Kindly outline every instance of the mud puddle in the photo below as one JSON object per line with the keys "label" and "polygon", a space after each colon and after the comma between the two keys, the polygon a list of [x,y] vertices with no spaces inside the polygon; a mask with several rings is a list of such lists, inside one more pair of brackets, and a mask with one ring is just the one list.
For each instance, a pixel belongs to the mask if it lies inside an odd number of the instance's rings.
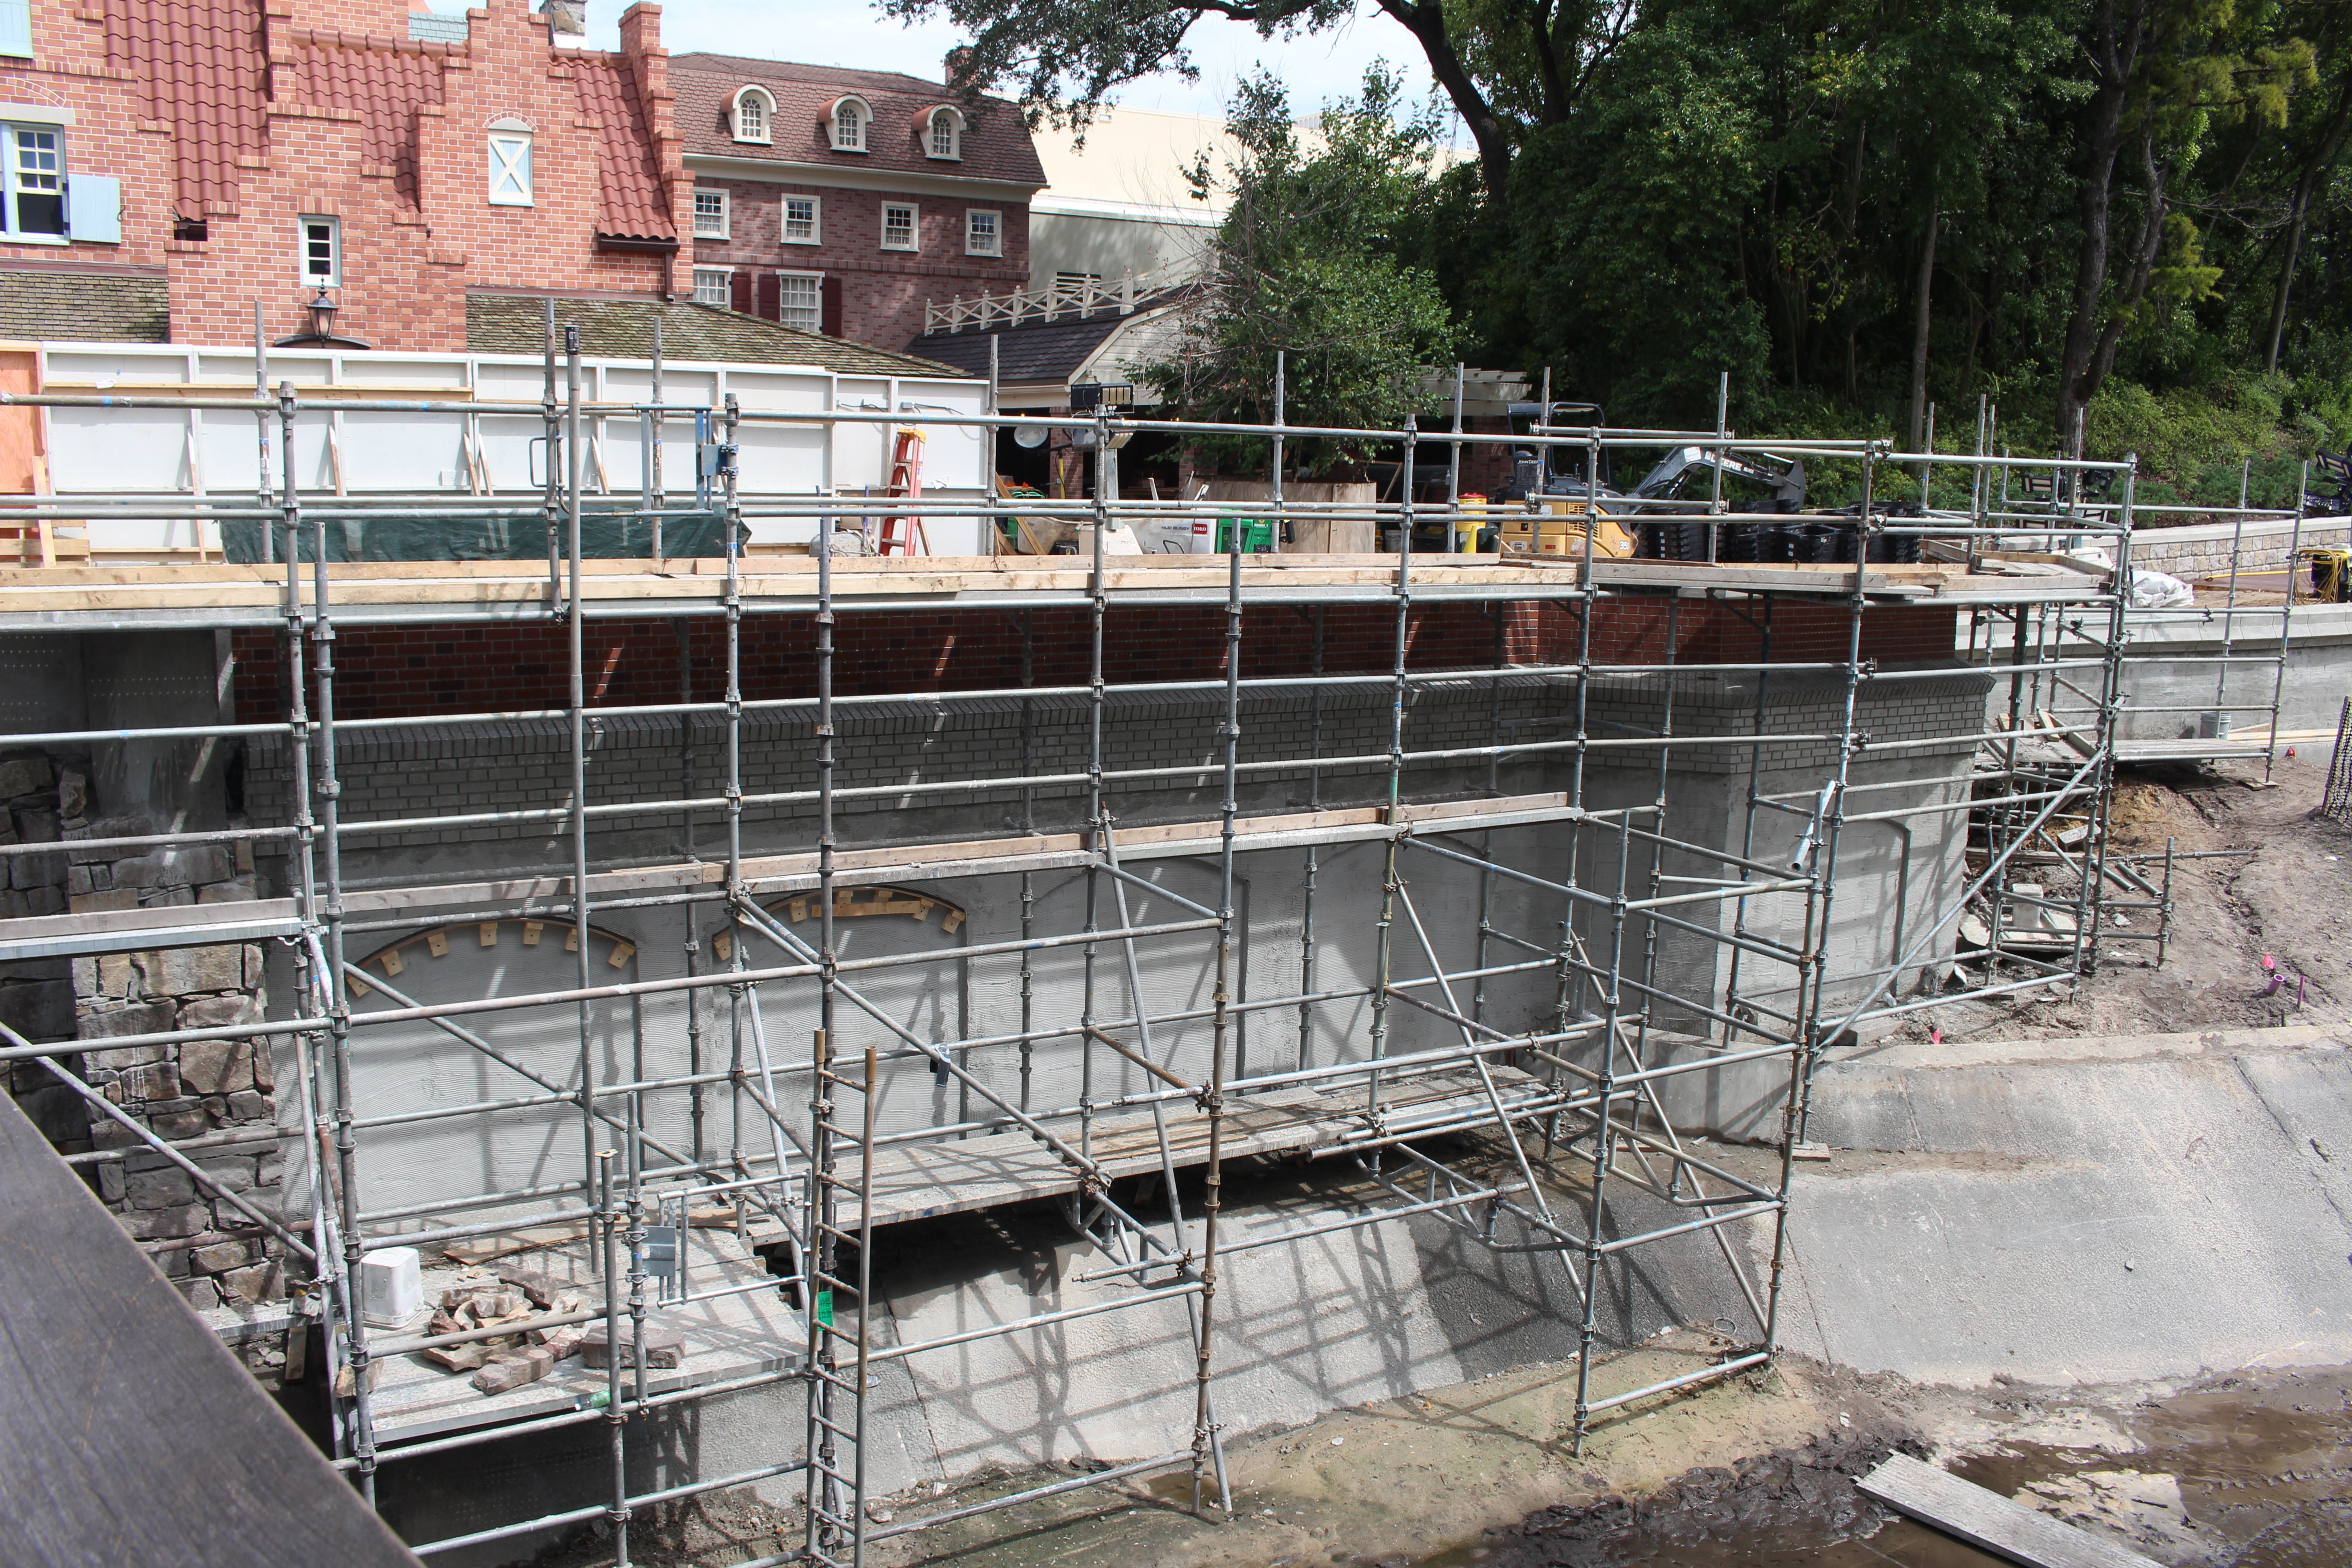
{"label": "mud puddle", "polygon": [[[1471,1545],[1420,1561],[1420,1568],[1616,1568],[1670,1563],[1695,1568],[1811,1563],[1826,1568],[1975,1568],[2001,1560],[1895,1514],[1859,1492],[1853,1482],[1895,1449],[1930,1458],[1968,1479],[2176,1568],[2343,1568],[2352,1558],[2352,1379],[2338,1369],[2109,1397],[2044,1394],[1984,1407],[1987,1427],[1964,1435],[1923,1408],[1916,1422],[1894,1415],[1732,1465],[1695,1468],[1644,1497],[1607,1496],[1541,1510]],[[2085,1422],[2107,1435],[2076,1447],[2026,1436]]]}

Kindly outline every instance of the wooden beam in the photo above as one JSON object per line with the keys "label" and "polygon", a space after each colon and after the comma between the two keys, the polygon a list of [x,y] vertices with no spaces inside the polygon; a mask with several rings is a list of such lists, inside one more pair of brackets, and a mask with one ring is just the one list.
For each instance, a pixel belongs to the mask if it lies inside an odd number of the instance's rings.
{"label": "wooden beam", "polygon": [[2152,1560],[2105,1538],[2072,1526],[1930,1465],[1897,1452],[1856,1483],[1861,1491],[1911,1517],[2028,1568],[2159,1568]]}

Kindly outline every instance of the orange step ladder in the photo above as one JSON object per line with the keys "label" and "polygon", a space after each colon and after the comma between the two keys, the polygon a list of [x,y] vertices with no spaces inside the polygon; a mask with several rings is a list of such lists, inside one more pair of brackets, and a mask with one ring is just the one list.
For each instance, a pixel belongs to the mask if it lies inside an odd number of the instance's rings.
{"label": "orange step ladder", "polygon": [[[918,429],[900,427],[897,433],[885,498],[919,499],[922,452],[927,434]],[[928,542],[920,515],[882,517],[877,528],[876,554],[887,556],[895,548],[900,554],[929,554]]]}

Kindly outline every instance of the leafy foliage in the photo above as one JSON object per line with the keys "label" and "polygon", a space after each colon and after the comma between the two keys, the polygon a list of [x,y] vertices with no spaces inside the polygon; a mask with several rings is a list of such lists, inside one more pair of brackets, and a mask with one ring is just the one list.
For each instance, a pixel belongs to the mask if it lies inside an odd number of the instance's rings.
{"label": "leafy foliage", "polygon": [[[1998,446],[2040,452],[2079,439],[2093,456],[2138,450],[2158,484],[2188,500],[2229,500],[2249,458],[2257,494],[2284,497],[2303,452],[2352,437],[2352,5],[2285,0],[1366,0],[1425,61],[1477,146],[1477,160],[1429,177],[1411,157],[1365,161],[1382,138],[1307,151],[1264,137],[1249,154],[1255,215],[1229,228],[1221,287],[1237,305],[1217,354],[1199,358],[1188,395],[1234,410],[1262,404],[1270,351],[1368,331],[1443,363],[1433,284],[1473,363],[1538,373],[1631,424],[1710,425],[1719,376],[1730,373],[1735,421],[1906,431],[1920,399],[1941,408],[1939,447],[1971,445],[1981,400]],[[881,0],[898,15],[947,13],[972,33],[971,82],[1013,82],[1045,113],[1079,114],[1124,79],[1185,63],[1181,40],[1201,16],[1238,16],[1271,32],[1328,28],[1354,12],[1338,0]],[[1317,383],[1329,407],[1365,407],[1381,373],[1336,369]],[[1376,108],[1408,142],[1423,132],[1391,95]],[[1264,96],[1235,106],[1245,121],[1277,111]]]}
{"label": "leafy foliage", "polygon": [[[1286,414],[1293,424],[1397,429],[1420,405],[1420,366],[1451,361],[1455,333],[1444,299],[1432,275],[1396,259],[1399,230],[1426,197],[1436,124],[1427,113],[1398,121],[1398,86],[1394,74],[1375,67],[1360,100],[1326,108],[1310,147],[1294,124],[1284,89],[1264,76],[1241,86],[1227,121],[1241,155],[1222,172],[1202,162],[1192,174],[1202,195],[1223,185],[1232,204],[1216,242],[1214,272],[1188,315],[1179,353],[1146,373],[1163,400],[1191,416],[1213,421],[1261,420],[1272,414],[1277,353],[1286,356]],[[1302,455],[1310,471],[1360,455],[1339,442],[1315,442]]]}

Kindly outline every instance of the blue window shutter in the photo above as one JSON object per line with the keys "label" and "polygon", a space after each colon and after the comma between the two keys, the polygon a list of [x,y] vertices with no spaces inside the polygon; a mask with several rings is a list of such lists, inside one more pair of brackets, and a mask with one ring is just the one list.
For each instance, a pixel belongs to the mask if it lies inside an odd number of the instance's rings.
{"label": "blue window shutter", "polygon": [[74,241],[118,244],[121,242],[120,181],[114,177],[74,174],[68,179],[68,237]]}
{"label": "blue window shutter", "polygon": [[34,54],[30,17],[30,0],[0,0],[0,55],[30,58]]}

